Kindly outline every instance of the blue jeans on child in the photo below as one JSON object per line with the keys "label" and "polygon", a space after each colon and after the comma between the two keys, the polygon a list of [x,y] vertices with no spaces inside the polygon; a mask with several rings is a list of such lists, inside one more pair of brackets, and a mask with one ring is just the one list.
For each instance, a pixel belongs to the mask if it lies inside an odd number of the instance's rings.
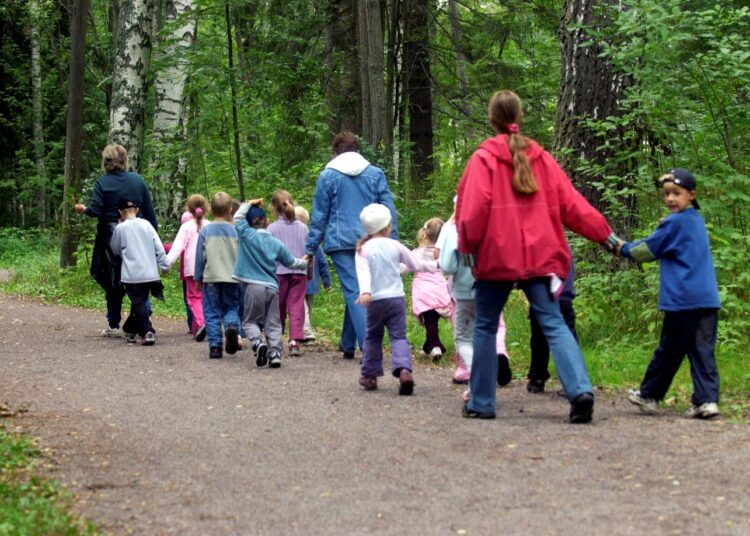
{"label": "blue jeans on child", "polygon": [[383,376],[383,340],[385,328],[388,327],[391,349],[392,373],[397,378],[402,367],[412,372],[411,350],[406,337],[406,303],[404,297],[396,297],[372,301],[367,308],[367,328],[362,355],[361,374],[366,377],[376,377]]}
{"label": "blue jeans on child", "polygon": [[203,283],[203,289],[202,300],[207,337],[210,347],[223,347],[223,341],[222,322],[224,328],[233,327],[240,331],[240,321],[238,312],[240,303],[240,294],[239,283]]}
{"label": "blue jeans on child", "polygon": [[[496,336],[500,314],[514,286],[513,281],[475,281],[476,316],[474,334],[474,351],[470,382],[471,399],[468,404],[469,409],[483,413],[496,413],[496,388],[498,363],[496,352]],[[516,282],[525,294],[534,314],[547,340],[552,353],[557,373],[569,401],[573,400],[583,393],[592,393],[592,388],[580,348],[564,320],[557,302],[552,299],[547,277]]]}
{"label": "blue jeans on child", "polygon": [[357,343],[362,350],[365,334],[365,309],[362,305],[355,303],[359,296],[359,287],[356,273],[355,260],[355,250],[340,250],[331,252],[329,254],[338,275],[346,305],[340,344],[341,351],[348,353],[354,353]]}

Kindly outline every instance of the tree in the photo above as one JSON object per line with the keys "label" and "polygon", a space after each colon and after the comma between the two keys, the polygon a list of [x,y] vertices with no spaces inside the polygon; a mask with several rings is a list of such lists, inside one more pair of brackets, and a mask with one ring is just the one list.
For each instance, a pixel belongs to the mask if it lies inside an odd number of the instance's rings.
{"label": "tree", "polygon": [[43,107],[43,82],[41,62],[41,56],[40,27],[43,17],[42,9],[38,0],[30,0],[28,7],[30,19],[29,32],[31,51],[32,115],[32,123],[34,155],[37,179],[37,220],[40,226],[47,227],[47,176],[45,162]]}
{"label": "tree", "polygon": [[78,238],[77,228],[73,216],[73,207],[80,192],[80,179],[83,133],[83,113],[85,66],[86,22],[85,18],[88,11],[88,0],[73,0],[70,21],[71,47],[70,58],[65,158],[64,201],[62,217],[62,234],[60,260],[60,267],[67,267],[76,265],[76,253]]}
{"label": "tree", "polygon": [[329,112],[329,133],[334,134],[342,130],[359,131],[361,124],[361,89],[358,68],[357,0],[328,0],[326,4],[325,45],[324,60],[327,68],[324,88]]}
{"label": "tree", "polygon": [[226,31],[228,55],[228,65],[231,94],[232,118],[233,122],[234,142],[236,169],[237,178],[240,194],[240,199],[244,200],[245,196],[244,181],[242,167],[239,127],[237,104],[237,90],[236,75],[234,65],[232,35],[232,26],[230,12],[230,0],[225,0],[225,13]]}
{"label": "tree", "polygon": [[385,139],[385,124],[384,53],[383,28],[381,14],[381,6],[379,0],[358,0],[359,67],[362,96],[362,137],[373,146],[378,148]]}

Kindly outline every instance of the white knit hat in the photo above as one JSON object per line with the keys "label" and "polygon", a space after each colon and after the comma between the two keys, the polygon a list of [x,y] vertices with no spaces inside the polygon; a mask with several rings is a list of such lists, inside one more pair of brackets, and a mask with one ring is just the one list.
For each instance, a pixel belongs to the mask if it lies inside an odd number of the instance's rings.
{"label": "white knit hat", "polygon": [[365,207],[360,214],[360,220],[366,233],[371,236],[386,228],[391,222],[391,214],[389,208],[381,204],[373,203]]}

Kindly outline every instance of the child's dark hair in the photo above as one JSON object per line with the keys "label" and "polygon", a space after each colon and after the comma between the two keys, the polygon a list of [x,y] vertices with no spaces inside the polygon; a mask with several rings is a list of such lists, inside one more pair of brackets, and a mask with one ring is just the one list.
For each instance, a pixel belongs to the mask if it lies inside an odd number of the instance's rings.
{"label": "child's dark hair", "polygon": [[205,215],[209,208],[208,206],[208,202],[205,197],[200,194],[193,194],[188,199],[186,203],[186,210],[190,212],[197,225],[197,226],[200,231],[204,222]]}
{"label": "child's dark hair", "polygon": [[432,246],[436,243],[444,222],[439,218],[435,217],[427,220],[421,229],[417,232],[417,238],[418,242],[421,247]]}
{"label": "child's dark hair", "polygon": [[216,192],[212,198],[211,203],[211,211],[215,218],[216,217],[224,218],[231,214],[231,211],[233,199],[226,192]]}
{"label": "child's dark hair", "polygon": [[491,97],[488,108],[489,121],[496,134],[508,134],[508,145],[513,159],[514,175],[512,184],[515,191],[521,194],[532,194],[539,191],[525,151],[530,146],[530,139],[518,133],[517,128],[509,129],[510,124],[517,127],[523,116],[521,100],[514,92],[507,90],[497,92]]}
{"label": "child's dark hair", "polygon": [[271,201],[271,205],[275,213],[282,216],[289,221],[294,221],[296,217],[293,200],[291,194],[285,190],[277,190],[273,195]]}

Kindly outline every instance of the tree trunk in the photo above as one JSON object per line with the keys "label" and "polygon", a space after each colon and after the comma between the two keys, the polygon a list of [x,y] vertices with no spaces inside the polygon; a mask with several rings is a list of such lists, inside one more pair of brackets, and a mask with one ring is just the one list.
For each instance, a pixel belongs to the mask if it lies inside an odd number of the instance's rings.
{"label": "tree trunk", "polygon": [[404,42],[403,46],[404,92],[408,102],[409,136],[411,147],[411,163],[413,190],[418,197],[424,196],[429,188],[425,180],[434,171],[433,154],[432,91],[429,43],[429,13],[427,0],[405,0],[403,17],[404,25]]}
{"label": "tree trunk", "polygon": [[38,224],[42,227],[47,227],[47,177],[45,163],[45,157],[43,115],[43,103],[39,27],[42,15],[38,0],[29,1],[30,21],[31,71],[33,141],[37,182],[36,188],[37,218]]}
{"label": "tree trunk", "polygon": [[229,80],[230,78],[232,114],[234,134],[234,143],[237,179],[240,193],[240,199],[244,201],[245,197],[244,181],[242,170],[240,141],[239,130],[237,104],[237,88],[235,71],[234,67],[232,35],[232,28],[230,12],[230,0],[225,0],[225,9],[226,29],[228,52]]}
{"label": "tree trunk", "polygon": [[384,46],[380,4],[378,0],[358,0],[358,18],[360,81],[362,89],[362,137],[374,147],[378,149],[385,138],[385,113],[384,74]]}
{"label": "tree trunk", "polygon": [[181,172],[181,154],[185,147],[184,123],[185,90],[189,65],[189,53],[195,39],[196,23],[193,0],[169,0],[166,6],[165,26],[167,33],[164,47],[160,47],[156,53],[161,67],[155,77],[154,113],[153,126],[153,144],[150,162],[150,169],[155,179],[153,184],[154,204],[158,219],[162,221],[170,220],[175,221],[179,215],[183,189],[181,184],[186,178]]}
{"label": "tree trunk", "polygon": [[83,112],[85,67],[86,17],[88,10],[88,0],[73,0],[70,22],[71,44],[66,135],[64,193],[62,221],[62,234],[60,260],[60,267],[67,267],[76,265],[76,253],[78,241],[78,233],[73,214],[73,207],[80,192],[80,176],[83,130]]}
{"label": "tree trunk", "polygon": [[109,142],[121,144],[128,150],[130,167],[137,172],[141,172],[141,162],[147,89],[147,76],[151,45],[151,37],[150,33],[152,22],[148,0],[123,0],[120,5],[119,24],[114,62],[112,99],[110,111],[110,119]]}
{"label": "tree trunk", "polygon": [[[458,13],[458,5],[457,0],[448,0],[448,11],[451,30],[452,42],[456,58],[456,75],[459,81],[460,94],[459,95],[459,108],[462,113],[467,119],[471,119],[471,107],[469,99],[469,91],[466,73],[466,65],[467,61],[462,44],[463,38],[463,34]],[[467,120],[467,134],[471,134],[471,122]]]}
{"label": "tree trunk", "polygon": [[327,23],[324,29],[325,43],[325,62],[327,69],[327,76],[324,85],[329,112],[329,130],[332,135],[345,129],[354,132],[361,131],[361,88],[358,67],[357,0],[328,0],[326,4]]}

